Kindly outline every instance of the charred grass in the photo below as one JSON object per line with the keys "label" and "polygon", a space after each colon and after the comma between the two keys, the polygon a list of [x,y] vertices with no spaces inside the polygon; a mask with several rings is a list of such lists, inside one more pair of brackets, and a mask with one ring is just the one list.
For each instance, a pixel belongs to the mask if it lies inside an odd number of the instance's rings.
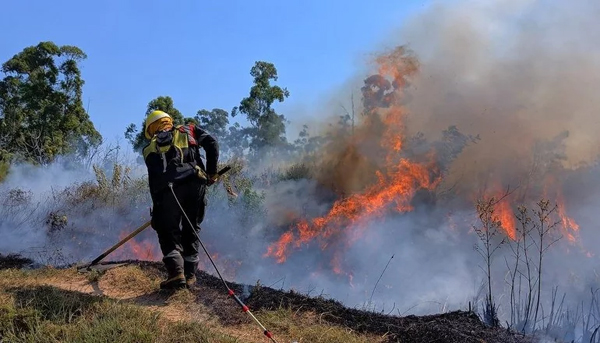
{"label": "charred grass", "polygon": [[32,260],[21,256],[16,254],[10,254],[6,255],[0,254],[0,269],[7,269],[14,268],[19,269],[27,266],[33,264]]}
{"label": "charred grass", "polygon": [[[428,316],[412,316],[400,317],[344,307],[340,302],[320,297],[311,297],[292,291],[282,291],[259,285],[252,286],[230,283],[229,285],[257,315],[275,330],[279,329],[294,335],[293,329],[286,328],[285,324],[297,320],[301,322],[307,318],[313,318],[313,324],[322,325],[328,328],[334,327],[338,330],[356,335],[367,335],[371,337],[370,341],[427,343],[436,342],[459,343],[524,343],[535,342],[532,338],[501,328],[493,328],[484,324],[474,312],[460,311]],[[220,279],[199,270],[198,274],[199,286],[192,290],[196,297],[196,301],[210,309],[219,318],[221,325],[247,325],[252,323],[250,319],[227,294]],[[160,264],[144,261],[140,266],[145,270],[153,272],[160,268]],[[304,326],[301,332],[307,332]],[[281,320],[287,316],[288,320]],[[322,335],[326,329],[320,331]],[[305,338],[309,341],[315,340]]]}

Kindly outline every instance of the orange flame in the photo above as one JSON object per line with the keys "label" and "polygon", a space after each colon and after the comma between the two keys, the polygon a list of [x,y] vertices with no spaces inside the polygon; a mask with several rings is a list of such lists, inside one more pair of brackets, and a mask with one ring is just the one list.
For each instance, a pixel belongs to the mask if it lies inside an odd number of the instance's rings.
{"label": "orange flame", "polygon": [[507,198],[503,198],[497,205],[496,208],[498,219],[507,236],[512,240],[516,240],[516,220],[515,215],[511,207],[511,205]]}
{"label": "orange flame", "polygon": [[[143,239],[138,242],[135,238],[133,238],[125,243],[120,248],[120,252],[115,254],[115,258],[122,259],[130,259],[152,261],[159,261],[163,258],[159,248],[152,241],[147,239]],[[119,240],[123,239],[131,232],[124,231],[119,234]]]}
{"label": "orange flame", "polygon": [[[303,219],[280,236],[278,240],[268,247],[265,257],[274,257],[279,264],[285,262],[292,248],[297,248],[314,240],[319,240],[321,249],[338,247],[342,245],[348,246],[363,236],[367,220],[382,216],[392,209],[401,213],[413,210],[411,201],[419,189],[433,190],[442,179],[438,175],[438,169],[433,161],[434,153],[429,153],[427,162],[412,161],[402,156],[403,143],[405,138],[405,111],[398,103],[401,91],[406,82],[405,78],[416,72],[415,59],[407,58],[403,49],[397,49],[383,58],[378,58],[379,74],[370,79],[370,83],[365,87],[370,105],[363,127],[374,127],[381,131],[379,144],[385,157],[383,168],[374,171],[373,180],[361,190],[335,202],[327,215],[309,220]],[[374,135],[369,131],[366,135],[356,132],[352,138],[350,150],[357,151],[353,147],[360,146],[363,140],[370,141]],[[350,275],[342,270],[339,252],[334,251],[331,266],[334,273]],[[393,82],[389,82],[385,77],[391,78]],[[360,157],[373,157],[364,155]]]}
{"label": "orange flame", "polygon": [[[279,264],[286,260],[289,247],[293,244],[298,247],[316,238],[327,239],[341,232],[347,227],[358,224],[367,219],[384,214],[391,204],[399,212],[406,212],[413,209],[410,201],[418,189],[433,189],[440,179],[431,180],[429,175],[431,166],[414,164],[403,158],[396,167],[394,172],[387,178],[378,172],[378,182],[361,194],[354,194],[347,198],[335,202],[332,208],[326,216],[315,218],[309,221],[303,220],[295,226],[296,233],[293,229],[282,234],[278,241],[269,247],[266,256],[276,257]],[[362,230],[359,230],[352,240],[359,238]]]}
{"label": "orange flame", "polygon": [[566,212],[564,201],[562,194],[559,193],[557,203],[557,207],[558,213],[562,227],[563,234],[567,237],[568,241],[574,244],[577,240],[576,236],[579,230],[579,225],[575,221],[575,220],[567,215]]}
{"label": "orange flame", "polygon": [[579,231],[579,226],[574,219],[568,216],[566,209],[565,202],[562,190],[555,177],[550,175],[546,177],[544,185],[544,191],[545,197],[548,197],[547,193],[548,194],[551,190],[556,200],[557,212],[559,219],[561,230],[563,234],[567,239],[570,243],[574,243],[578,242],[577,235]]}
{"label": "orange flame", "polygon": [[[377,170],[363,168],[356,179],[372,181],[359,187],[344,187],[343,197],[336,201],[325,215],[310,219],[302,219],[293,225],[268,247],[264,256],[273,258],[279,263],[285,262],[293,249],[297,249],[306,244],[316,241],[322,250],[331,250],[331,259],[330,266],[334,274],[352,276],[344,271],[339,249],[348,247],[365,235],[367,221],[385,216],[390,210],[400,213],[413,211],[412,201],[418,190],[433,191],[442,180],[434,158],[436,153],[432,150],[423,161],[403,157],[406,142],[405,111],[400,104],[401,92],[408,81],[407,78],[416,72],[419,63],[414,59],[406,58],[404,49],[400,48],[377,59],[379,73],[366,79],[363,93],[365,112],[363,127],[369,137],[359,129],[351,135],[351,139],[343,142],[343,148],[350,144],[344,152],[365,165],[375,159],[379,163]],[[517,222],[514,209],[516,197],[506,196],[495,205],[496,216],[507,237],[512,240],[518,239]],[[563,232],[570,242],[576,242],[579,225],[567,214],[561,188],[553,184],[554,197],[543,197],[556,200]],[[362,153],[358,147],[367,141],[372,146],[372,130],[376,133],[381,151]],[[538,178],[530,188],[537,194],[541,185],[546,190],[548,185],[544,179]],[[344,173],[353,174],[344,168],[342,174],[334,173],[333,178],[343,178]],[[532,194],[517,197],[527,202],[534,198]],[[450,225],[453,230],[458,229],[450,216]],[[500,188],[494,188],[492,194],[499,194]]]}
{"label": "orange flame", "polygon": [[[321,249],[328,246],[327,240],[339,234],[352,227],[357,228],[349,239],[351,243],[361,237],[364,229],[364,222],[370,218],[383,216],[388,210],[393,209],[399,212],[407,212],[413,209],[411,201],[417,190],[422,189],[433,190],[441,179],[433,176],[437,169],[433,163],[415,163],[398,156],[402,145],[403,111],[398,109],[388,110],[383,122],[387,125],[381,141],[381,145],[387,153],[386,160],[386,174],[378,170],[375,175],[376,182],[361,193],[356,193],[335,202],[327,215],[309,220],[302,220],[289,230],[281,235],[277,242],[270,245],[265,256],[275,257],[278,263],[285,262],[292,246],[297,248],[317,238],[321,240]],[[333,268],[336,273],[341,272],[338,266]]]}

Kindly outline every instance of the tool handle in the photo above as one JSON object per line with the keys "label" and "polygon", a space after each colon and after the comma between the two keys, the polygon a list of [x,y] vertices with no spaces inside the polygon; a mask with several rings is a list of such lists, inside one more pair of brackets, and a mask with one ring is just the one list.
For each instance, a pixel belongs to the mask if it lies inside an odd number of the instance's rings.
{"label": "tool handle", "polygon": [[152,221],[149,221],[144,224],[131,233],[116,244],[110,248],[101,255],[91,262],[90,266],[97,264],[99,262],[112,252],[129,240],[138,234],[149,226],[150,226],[151,222]]}
{"label": "tool handle", "polygon": [[[217,172],[217,174],[219,177],[228,172],[231,168],[231,166],[227,165]],[[213,183],[217,182],[216,181],[216,179],[214,180],[209,180]],[[208,179],[208,174],[207,177]]]}
{"label": "tool handle", "polygon": [[226,166],[219,171],[218,172],[217,174],[220,176],[228,172],[231,168],[232,167],[228,165]]}

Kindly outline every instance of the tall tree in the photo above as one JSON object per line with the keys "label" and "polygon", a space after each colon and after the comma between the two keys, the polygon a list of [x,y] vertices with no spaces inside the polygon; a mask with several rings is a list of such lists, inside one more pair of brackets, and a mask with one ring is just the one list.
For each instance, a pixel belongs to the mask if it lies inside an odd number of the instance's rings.
{"label": "tall tree", "polygon": [[47,41],[26,48],[1,65],[4,77],[0,82],[0,158],[5,162],[10,159],[18,159],[39,164],[51,163],[58,155],[71,154],[86,155],[91,148],[98,147],[102,141],[100,133],[96,130],[83,105],[82,90],[84,84],[78,64],[88,57],[79,47],[66,45],[58,46],[52,42]]}
{"label": "tall tree", "polygon": [[194,119],[206,130],[219,138],[224,138],[227,133],[227,126],[229,123],[228,112],[222,109],[216,108],[210,111],[204,109],[198,111]]}
{"label": "tall tree", "polygon": [[139,130],[136,125],[132,123],[126,128],[125,135],[126,139],[131,143],[134,150],[140,152],[148,142],[144,135],[145,119],[153,110],[160,110],[166,112],[173,118],[174,125],[181,125],[194,119],[192,118],[184,118],[180,111],[174,107],[174,100],[169,96],[159,96],[148,103],[144,118]]}
{"label": "tall tree", "polygon": [[229,113],[222,109],[215,108],[210,111],[205,109],[199,110],[194,118],[199,125],[216,137],[219,142],[219,149],[222,156],[228,155],[231,151],[230,138],[233,137],[228,130],[229,118]]}
{"label": "tall tree", "polygon": [[298,137],[294,142],[293,145],[295,152],[301,155],[301,157],[305,157],[315,152],[318,148],[322,146],[325,141],[326,141],[327,137],[319,136],[311,136],[308,131],[308,125],[303,125],[303,129],[299,132]]}
{"label": "tall tree", "polygon": [[272,106],[275,101],[283,102],[289,95],[289,91],[285,88],[271,85],[271,80],[277,81],[278,77],[274,64],[262,61],[258,61],[251,69],[250,75],[254,78],[253,85],[250,90],[249,97],[244,98],[241,102],[239,107],[235,107],[232,112],[233,117],[239,113],[245,114],[252,127],[243,130],[251,139],[251,150],[255,153],[266,147],[274,147],[287,145],[285,123],[285,117],[276,113]]}
{"label": "tall tree", "polygon": [[226,137],[226,144],[227,152],[233,156],[240,157],[244,156],[245,152],[250,146],[250,139],[248,131],[249,129],[240,125],[237,122],[230,126]]}

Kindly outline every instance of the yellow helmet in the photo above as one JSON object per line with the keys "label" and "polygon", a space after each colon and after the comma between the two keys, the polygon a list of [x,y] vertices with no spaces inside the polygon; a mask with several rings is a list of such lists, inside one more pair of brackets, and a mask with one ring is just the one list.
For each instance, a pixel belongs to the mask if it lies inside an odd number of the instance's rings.
{"label": "yellow helmet", "polygon": [[149,133],[148,130],[149,126],[153,123],[161,119],[166,117],[171,118],[170,115],[163,111],[158,110],[154,110],[156,111],[151,112],[146,119],[144,132],[147,139],[151,139],[152,138]]}

